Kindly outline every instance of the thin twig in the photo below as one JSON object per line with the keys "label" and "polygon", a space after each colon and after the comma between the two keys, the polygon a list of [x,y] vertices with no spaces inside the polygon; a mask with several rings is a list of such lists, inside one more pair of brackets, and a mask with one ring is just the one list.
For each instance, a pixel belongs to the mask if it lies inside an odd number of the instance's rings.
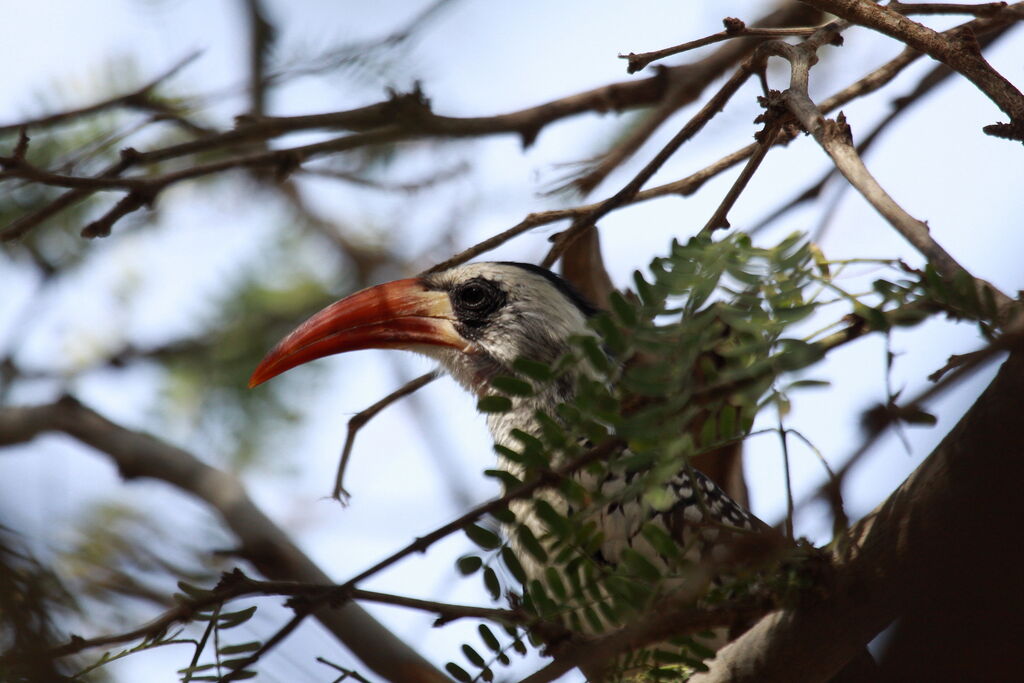
{"label": "thin twig", "polygon": [[135,90],[89,105],[10,124],[0,125],[0,136],[19,129],[39,129],[63,123],[73,119],[105,110],[122,106],[137,106],[143,100],[149,96],[156,87],[173,76],[200,56],[201,52],[193,52],[180,60],[165,71]]}
{"label": "thin twig", "polygon": [[730,98],[758,67],[761,58],[755,55],[746,60],[719,90],[655,156],[642,170],[616,194],[597,205],[595,209],[576,218],[568,229],[554,237],[554,243],[540,265],[550,267],[561,255],[568,246],[582,233],[593,228],[599,219],[633,199],[643,186],[680,147],[698,133],[711,118],[723,109]]}
{"label": "thin twig", "polygon": [[988,289],[992,294],[1003,317],[1008,315],[1013,306],[1012,300],[988,283],[973,277],[944,249],[931,236],[928,226],[910,215],[885,191],[867,169],[852,143],[852,135],[842,112],[835,120],[826,120],[822,112],[812,101],[807,93],[809,70],[817,58],[815,53],[819,45],[809,40],[796,47],[780,41],[766,43],[761,46],[791,63],[790,87],[782,93],[782,99],[793,114],[829,155],[839,170],[873,207],[931,263],[942,276],[951,279],[964,272],[972,278],[979,290]]}
{"label": "thin twig", "polygon": [[767,28],[755,28],[747,27],[743,21],[732,17],[723,19],[724,31],[691,41],[676,46],[643,53],[630,53],[626,55],[620,54],[618,58],[628,60],[627,72],[631,74],[640,71],[652,62],[687,51],[733,38],[750,37],[775,38],[789,36],[804,36],[812,33],[819,27]]}
{"label": "thin twig", "polygon": [[794,507],[791,474],[791,466],[789,449],[788,444],[788,432],[784,425],[783,418],[783,410],[781,406],[777,406],[777,413],[778,431],[783,459],[784,474],[787,506],[787,513],[785,521],[785,536],[792,541],[794,538],[793,521],[794,517]]}
{"label": "thin twig", "polygon": [[[164,481],[205,502],[218,512],[241,544],[240,554],[255,565],[265,577],[329,584],[331,579],[293,544],[288,536],[252,503],[239,479],[207,465],[191,454],[148,435],[130,430],[112,422],[68,396],[53,404],[21,408],[0,408],[0,446],[21,443],[49,431],[63,432],[107,455],[126,479],[149,477]],[[403,641],[384,628],[356,604],[348,603],[336,609],[316,610],[315,617],[370,668],[385,678],[394,678],[398,671],[416,671],[427,680],[447,680]]]}
{"label": "thin twig", "polygon": [[350,418],[347,425],[347,434],[341,454],[332,497],[344,505],[352,497],[343,485],[343,478],[353,448],[356,435],[366,424],[385,408],[397,401],[417,391],[439,377],[441,373],[438,369],[424,374],[408,382],[404,385]]}
{"label": "thin twig", "polygon": [[[255,580],[236,569],[222,575],[217,587],[202,596],[182,602],[139,627],[125,632],[86,639],[74,635],[68,642],[39,653],[38,656],[51,659],[63,657],[90,649],[152,637],[165,631],[174,624],[192,621],[198,613],[214,607],[214,622],[222,604],[241,598],[283,596],[305,599],[304,605],[319,605],[325,602],[338,603],[343,589],[347,600],[361,600],[408,608],[436,614],[440,624],[463,618],[481,618],[503,623],[527,624],[533,618],[520,611],[451,604],[353,588],[344,589],[337,584],[320,584],[291,581]],[[190,666],[196,665],[206,638],[205,634]]]}
{"label": "thin twig", "polygon": [[[1008,123],[990,125],[983,128],[986,133],[1010,139],[1024,140],[1024,95],[982,57],[972,36],[966,33],[953,36],[937,32],[881,5],[865,0],[804,0],[807,4],[841,17],[850,22],[867,27],[889,36],[946,64],[964,76],[993,101],[1010,119]],[[999,12],[1008,14],[1024,13],[1024,3],[1018,3]]]}
{"label": "thin twig", "polygon": [[[869,131],[856,145],[857,151],[862,157],[886,129],[914,105],[922,101],[925,96],[955,73],[952,69],[942,63],[932,68],[916,85],[910,92],[893,100],[890,112]],[[839,173],[833,165],[819,180],[759,221],[748,230],[751,235],[756,234],[788,212],[807,202],[818,198],[829,181]],[[872,77],[861,79],[855,85],[874,83],[878,80],[874,74],[885,77],[886,82],[922,55],[919,51],[906,48],[900,55],[875,71]],[[1014,24],[1007,22],[971,22],[956,29],[974,25],[973,31],[978,38],[979,45],[984,48],[1006,33]],[[850,99],[841,102],[834,96],[823,101],[818,107],[825,113],[835,110]],[[815,241],[820,240],[820,234],[816,233]]]}
{"label": "thin twig", "polygon": [[709,237],[716,230],[731,227],[727,215],[771,148],[773,147],[781,129],[782,123],[777,116],[769,111],[766,115],[772,118],[759,133],[756,151],[749,158],[743,169],[730,188],[721,202],[700,232],[701,235]]}

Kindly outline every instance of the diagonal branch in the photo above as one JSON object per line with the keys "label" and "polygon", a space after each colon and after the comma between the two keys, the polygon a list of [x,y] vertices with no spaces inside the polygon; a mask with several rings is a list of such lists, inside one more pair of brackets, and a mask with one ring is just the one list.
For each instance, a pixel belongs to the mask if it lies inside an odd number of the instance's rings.
{"label": "diagonal branch", "polygon": [[[809,683],[825,680],[889,623],[929,604],[940,603],[963,582],[976,582],[979,567],[1020,567],[1018,484],[1024,477],[1024,459],[1011,456],[1024,450],[1024,433],[1010,426],[1019,422],[1019,397],[1024,394],[1024,354],[1012,353],[991,384],[935,450],[888,499],[847,532],[843,551],[835,554],[836,571],[833,588],[825,600],[810,597],[798,606],[768,615],[744,635],[718,652],[707,673],[692,677],[693,683],[771,683],[793,680],[793,662],[800,661],[800,679]],[[1006,594],[995,591],[989,593],[1012,610],[1022,607],[1019,586],[1013,578]],[[988,661],[987,652],[956,652],[964,662]],[[986,647],[997,652],[1013,637],[1012,629],[1003,635],[1004,642],[986,643]],[[988,605],[976,605],[978,621],[986,619]],[[971,548],[972,552],[957,552],[956,548]]]}
{"label": "diagonal branch", "polygon": [[[145,477],[162,480],[204,501],[217,511],[241,543],[241,554],[268,578],[324,584],[330,583],[330,578],[304,554],[281,529],[262,513],[249,498],[242,484],[233,476],[204,464],[191,454],[146,434],[129,430],[111,422],[69,396],[56,403],[33,407],[0,409],[0,446],[25,442],[48,430],[64,432],[108,455],[126,479]],[[337,608],[321,607],[313,615],[369,667],[387,679],[438,682],[448,679],[353,602]]]}
{"label": "diagonal branch", "polygon": [[989,283],[973,277],[932,237],[928,226],[908,213],[886,192],[868,170],[853,144],[851,131],[842,113],[834,120],[825,119],[821,111],[809,97],[807,88],[810,68],[818,60],[815,54],[817,46],[808,41],[798,47],[779,41],[764,44],[764,48],[789,61],[791,65],[791,86],[781,94],[781,99],[796,118],[830,156],[840,172],[889,223],[928,260],[943,277],[953,279],[961,275],[971,277],[979,291],[987,289],[993,296],[1005,321],[1015,303]]}
{"label": "diagonal branch", "polygon": [[[1024,141],[1024,95],[1014,85],[988,64],[978,49],[976,41],[970,33],[951,35],[939,33],[886,7],[867,0],[801,0],[807,4],[892,37],[925,54],[957,71],[980,89],[1010,118],[1010,123],[985,127],[985,132]],[[1017,15],[1024,13],[1021,3],[1017,3],[1002,12]]]}
{"label": "diagonal branch", "polygon": [[0,136],[23,129],[39,129],[59,124],[80,117],[119,107],[135,107],[156,109],[149,100],[153,90],[197,59],[201,53],[195,52],[180,60],[165,71],[135,90],[108,98],[93,104],[10,124],[0,125]]}

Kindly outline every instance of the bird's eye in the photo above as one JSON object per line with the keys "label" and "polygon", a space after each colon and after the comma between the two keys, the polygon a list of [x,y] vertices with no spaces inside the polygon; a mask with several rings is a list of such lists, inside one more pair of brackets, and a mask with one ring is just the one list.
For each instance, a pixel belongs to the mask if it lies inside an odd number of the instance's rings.
{"label": "bird's eye", "polygon": [[471,283],[460,289],[459,294],[460,303],[467,308],[478,308],[487,303],[488,291],[484,286],[478,283]]}
{"label": "bird's eye", "polygon": [[463,322],[470,325],[478,325],[482,323],[505,303],[505,295],[499,287],[490,281],[482,279],[474,279],[460,285],[451,292],[452,303],[456,313]]}

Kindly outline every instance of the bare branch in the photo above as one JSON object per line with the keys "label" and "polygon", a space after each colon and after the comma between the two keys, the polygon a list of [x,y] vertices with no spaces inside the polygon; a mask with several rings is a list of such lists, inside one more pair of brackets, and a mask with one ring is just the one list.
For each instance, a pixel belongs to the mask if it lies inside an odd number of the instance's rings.
{"label": "bare branch", "polygon": [[[888,8],[866,0],[803,0],[808,4],[857,24],[862,25],[894,38],[953,68],[984,92],[1010,119],[1010,123],[984,127],[986,133],[1024,141],[1024,95],[1016,87],[989,65],[980,53],[973,36],[968,32],[953,36],[936,32]],[[1024,11],[1024,3],[1016,3],[1000,12],[1017,14]]]}
{"label": "bare branch", "polygon": [[895,202],[868,171],[852,142],[852,136],[843,113],[835,120],[827,120],[807,94],[809,70],[816,61],[816,44],[809,40],[796,47],[780,41],[764,43],[763,48],[787,59],[791,65],[791,85],[781,96],[786,105],[804,128],[808,131],[830,156],[838,169],[875,209],[931,263],[942,276],[952,279],[962,273],[974,279],[979,289],[987,289],[991,291],[1004,317],[1008,316],[1013,304],[1012,300],[988,283],[973,277],[944,249],[931,236],[927,224],[914,218]]}
{"label": "bare branch", "polygon": [[[640,148],[664,122],[682,107],[695,101],[713,81],[750,54],[758,41],[744,41],[723,46],[704,59],[665,72],[666,77],[671,74],[665,94],[656,108],[646,113],[642,122],[609,150],[601,155],[591,168],[567,185],[586,195],[599,185],[607,176]],[[755,23],[759,28],[748,30],[753,31],[790,30],[782,28],[796,23],[811,22],[820,19],[820,13],[808,11],[806,7],[797,3],[790,3],[760,19]]]}
{"label": "bare branch", "polygon": [[[64,432],[108,455],[125,478],[148,477],[162,480],[204,501],[217,511],[241,542],[241,553],[266,577],[327,585],[331,579],[291,542],[289,537],[257,508],[248,497],[243,486],[235,477],[206,465],[189,453],[142,433],[131,431],[111,422],[72,398],[65,398],[57,403],[27,408],[0,408],[0,446],[25,442],[46,431]],[[404,680],[447,681],[432,666],[353,602],[337,608],[321,607],[313,615],[370,668],[389,679],[416,674]]]}
{"label": "bare branch", "polygon": [[[1019,419],[1017,398],[1024,392],[1024,356],[1012,353],[992,383],[939,446],[889,498],[850,530],[835,557],[837,568],[834,585],[827,600],[811,599],[767,616],[744,635],[718,652],[708,673],[693,676],[693,683],[772,683],[792,680],[793,662],[800,661],[800,680],[811,682],[826,680],[870,639],[892,621],[948,594],[964,581],[972,581],[977,569],[977,554],[950,552],[959,546],[985,549],[987,564],[1005,567],[1019,566],[1019,544],[1012,542],[1016,535],[1018,483],[1024,475],[1024,459],[1005,457],[1024,448],[1021,431],[1005,428]],[[1019,591],[1007,587],[1007,593],[990,593],[997,599],[1019,604]],[[967,663],[983,656],[982,652],[958,653]],[[1001,649],[1005,643],[986,643],[987,647]]]}
{"label": "bare branch", "polygon": [[743,21],[732,17],[723,19],[724,31],[679,45],[649,52],[637,54],[632,52],[627,55],[619,55],[619,59],[628,59],[627,72],[631,74],[640,71],[652,62],[690,50],[731,39],[745,37],[775,38],[789,36],[806,36],[814,32],[819,27],[767,28],[756,28],[747,27]]}
{"label": "bare branch", "polygon": [[265,114],[267,80],[265,76],[267,56],[276,38],[276,30],[267,17],[266,9],[260,0],[243,0],[241,4],[249,25],[249,84],[248,91],[250,103],[248,115],[259,117]]}
{"label": "bare branch", "polygon": [[992,2],[975,4],[957,3],[904,3],[897,0],[890,0],[887,6],[892,11],[907,15],[913,14],[922,15],[961,14],[968,14],[976,16],[992,16],[999,13],[1008,6],[1008,2]]}
{"label": "bare branch", "polygon": [[350,496],[343,486],[343,477],[353,448],[356,435],[366,424],[385,408],[397,401],[417,391],[439,377],[441,372],[436,370],[424,374],[408,382],[396,390],[350,418],[348,422],[346,439],[342,451],[336,476],[335,486],[331,496],[345,505]]}
{"label": "bare branch", "polygon": [[[869,131],[856,145],[857,152],[862,156],[891,124],[929,93],[955,73],[952,69],[943,64],[938,64],[923,77],[910,92],[893,100],[890,112]],[[755,234],[791,210],[804,203],[818,198],[829,180],[839,172],[834,166],[815,183],[751,227],[748,232]],[[889,80],[922,54],[907,47],[900,55],[875,71],[872,76],[860,80],[855,86],[859,88],[876,82],[875,74]],[[1010,22],[972,22],[963,26],[972,28],[981,47],[986,47],[1003,35],[1014,25]],[[819,108],[824,112],[832,111],[849,99],[833,96],[823,101]]]}
{"label": "bare branch", "polygon": [[134,91],[115,96],[88,106],[64,111],[36,118],[10,124],[0,125],[0,136],[21,129],[34,129],[43,128],[59,124],[77,118],[109,109],[125,106],[138,106],[148,99],[154,89],[164,82],[172,77],[200,56],[200,52],[194,52],[180,60],[164,72]]}
{"label": "bare branch", "polygon": [[639,192],[643,186],[680,147],[700,131],[724,106],[751,74],[758,70],[758,59],[755,55],[745,61],[719,90],[633,179],[614,195],[598,204],[595,209],[576,218],[568,229],[553,238],[554,243],[540,265],[549,267],[558,260],[567,247],[582,233],[591,229],[600,218],[632,200]]}
{"label": "bare branch", "polygon": [[768,152],[774,145],[782,127],[782,121],[778,119],[777,113],[769,111],[765,116],[772,118],[758,134],[757,151],[750,156],[745,166],[721,202],[700,232],[701,235],[709,236],[716,230],[729,227],[728,214]]}

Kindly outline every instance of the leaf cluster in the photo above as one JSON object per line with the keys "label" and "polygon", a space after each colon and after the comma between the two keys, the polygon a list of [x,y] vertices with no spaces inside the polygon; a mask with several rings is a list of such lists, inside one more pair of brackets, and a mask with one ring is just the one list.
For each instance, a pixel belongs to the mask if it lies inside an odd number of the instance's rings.
{"label": "leaf cluster", "polygon": [[[493,393],[479,402],[483,412],[505,412],[517,401],[539,394],[549,382],[574,382],[575,396],[551,413],[537,412],[535,433],[512,431],[517,446],[494,447],[510,466],[486,471],[511,490],[585,454],[592,446],[614,436],[626,441],[628,448],[559,482],[557,486],[492,516],[504,535],[477,524],[466,528],[467,536],[482,552],[459,558],[458,569],[463,575],[478,574],[494,601],[506,595],[530,616],[534,641],[543,640],[543,623],[592,636],[632,623],[665,600],[679,597],[684,586],[710,586],[714,592],[689,598],[699,605],[774,589],[786,581],[765,582],[763,562],[747,570],[732,565],[726,574],[709,579],[701,535],[680,534],[663,522],[676,501],[671,482],[698,455],[718,452],[749,437],[757,414],[767,406],[789,405],[788,392],[825,383],[796,376],[822,359],[829,348],[816,333],[803,332],[811,318],[827,306],[846,305],[845,320],[866,320],[880,329],[919,321],[922,316],[893,314],[926,299],[920,281],[879,282],[871,292],[857,295],[843,290],[836,276],[853,263],[832,264],[803,236],[795,233],[772,247],[756,247],[746,235],[737,233],[716,241],[704,237],[672,243],[668,255],[654,259],[646,273],[634,273],[635,293],[612,293],[610,310],[592,320],[593,334],[578,338],[569,354],[550,366],[522,358],[514,365],[515,375],[493,380]],[[699,670],[710,651],[693,632],[621,659],[618,666],[662,671]],[[478,669],[475,680],[490,680],[495,659],[486,660],[468,644],[463,647],[468,662]],[[613,561],[607,557],[610,532],[624,536]],[[475,679],[453,663],[449,670],[462,680]],[[621,512],[621,528],[610,526],[614,512]]]}

